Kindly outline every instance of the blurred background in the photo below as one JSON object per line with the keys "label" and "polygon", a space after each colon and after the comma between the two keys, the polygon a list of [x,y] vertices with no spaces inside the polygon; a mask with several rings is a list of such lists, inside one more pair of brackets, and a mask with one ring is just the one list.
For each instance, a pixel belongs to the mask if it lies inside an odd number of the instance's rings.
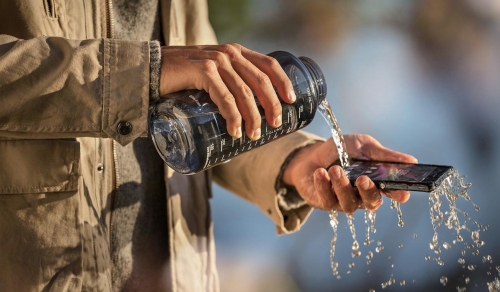
{"label": "blurred background", "polygon": [[[469,248],[462,257],[463,243],[459,243],[437,255],[428,247],[433,233],[429,215],[428,194],[413,192],[410,201],[402,206],[404,228],[397,227],[397,214],[387,199],[377,213],[375,243],[361,247],[362,257],[351,259],[352,240],[345,217],[341,214],[336,256],[341,279],[332,276],[329,256],[332,233],[327,213],[316,210],[298,233],[276,237],[274,225],[255,207],[216,187],[212,202],[219,272],[223,291],[357,291],[382,290],[381,284],[393,277],[395,282],[383,291],[457,291],[457,286],[466,287],[467,291],[488,291],[487,283],[499,276],[495,266],[500,266],[500,224],[498,220],[500,197],[500,0],[381,0],[377,1],[359,0],[209,0],[210,16],[220,43],[237,42],[251,49],[264,53],[280,50],[310,57],[323,69],[328,86],[328,99],[344,133],[364,133],[372,135],[387,147],[414,155],[423,163],[453,165],[473,184],[469,192],[472,199],[482,209],[478,212],[464,200],[458,206],[473,218],[466,224],[473,229],[472,219],[489,228],[480,234],[485,243],[476,257]],[[328,138],[331,133],[322,118],[318,116],[306,130]],[[364,240],[364,212],[355,213],[355,225],[360,245]],[[452,241],[457,235],[442,226],[438,231],[440,244]],[[462,267],[458,258],[465,258],[466,265],[475,264],[474,272]],[[374,251],[373,261],[368,265],[365,257],[368,251]],[[381,241],[385,249],[379,253],[374,252],[377,241]],[[489,255],[493,258],[493,263],[483,263],[482,258]],[[439,282],[442,276],[449,279],[445,287]],[[471,244],[470,233],[464,232],[463,237]],[[444,262],[443,266],[437,265],[436,256]],[[424,260],[428,254],[432,260]]]}

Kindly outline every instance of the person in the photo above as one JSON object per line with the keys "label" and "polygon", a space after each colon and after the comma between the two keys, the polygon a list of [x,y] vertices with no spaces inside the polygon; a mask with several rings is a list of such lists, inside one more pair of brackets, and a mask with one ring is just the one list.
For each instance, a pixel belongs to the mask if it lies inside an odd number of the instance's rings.
{"label": "person", "polygon": [[[9,291],[217,291],[219,287],[215,264],[215,253],[209,204],[212,181],[256,205],[275,223],[278,234],[290,233],[299,229],[313,208],[353,213],[358,208],[377,209],[382,202],[381,193],[369,178],[362,176],[357,181],[358,189],[353,189],[340,167],[324,168],[338,157],[334,143],[304,132],[297,132],[199,174],[186,176],[175,173],[161,162],[147,136],[148,107],[169,93],[186,89],[207,90],[226,120],[229,133],[235,137],[241,136],[242,120],[251,139],[258,139],[260,122],[252,91],[265,109],[266,118],[275,128],[281,124],[279,97],[290,104],[295,98],[290,82],[275,60],[237,44],[218,45],[208,19],[206,0],[181,1],[177,0],[39,1],[15,0],[0,2],[0,193],[0,290]],[[387,149],[368,135],[346,135],[347,150],[350,157],[407,162],[416,162],[412,156]],[[408,192],[385,193],[401,203],[409,198]]]}

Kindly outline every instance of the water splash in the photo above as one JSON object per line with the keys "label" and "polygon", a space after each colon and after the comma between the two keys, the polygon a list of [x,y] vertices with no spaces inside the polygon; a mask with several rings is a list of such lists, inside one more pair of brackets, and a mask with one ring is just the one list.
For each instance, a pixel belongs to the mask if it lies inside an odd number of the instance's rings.
{"label": "water splash", "polygon": [[319,104],[318,110],[324,118],[331,129],[332,137],[335,143],[339,156],[340,161],[343,168],[349,166],[348,155],[346,150],[346,146],[342,132],[340,128],[333,112],[327,100],[325,99]]}
{"label": "water splash", "polygon": [[335,249],[337,239],[338,221],[338,212],[333,210],[329,212],[330,222],[331,225],[333,230],[333,237],[331,241],[330,260],[331,267],[332,269],[333,275],[337,276],[337,278],[340,278],[340,275],[338,273],[338,263],[334,261]]}

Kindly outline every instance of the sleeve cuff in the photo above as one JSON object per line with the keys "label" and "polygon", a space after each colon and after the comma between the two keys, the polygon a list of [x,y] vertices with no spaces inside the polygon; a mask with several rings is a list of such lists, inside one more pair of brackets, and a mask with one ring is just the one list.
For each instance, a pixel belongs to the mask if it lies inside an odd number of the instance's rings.
{"label": "sleeve cuff", "polygon": [[144,42],[110,39],[103,39],[103,99],[102,136],[112,138],[122,145],[126,145],[147,131],[147,127],[150,86],[150,51],[149,42]]}
{"label": "sleeve cuff", "polygon": [[155,103],[160,99],[159,92],[160,79],[161,57],[161,47],[159,41],[152,41],[149,43],[150,49],[150,105]]}
{"label": "sleeve cuff", "polygon": [[317,142],[317,140],[313,140],[308,142],[293,150],[287,157],[283,163],[277,178],[275,187],[277,194],[277,206],[282,219],[282,224],[277,226],[277,234],[285,234],[294,232],[300,229],[312,211],[312,209],[293,186],[285,185],[282,180],[284,172],[286,168],[297,152],[306,147]]}

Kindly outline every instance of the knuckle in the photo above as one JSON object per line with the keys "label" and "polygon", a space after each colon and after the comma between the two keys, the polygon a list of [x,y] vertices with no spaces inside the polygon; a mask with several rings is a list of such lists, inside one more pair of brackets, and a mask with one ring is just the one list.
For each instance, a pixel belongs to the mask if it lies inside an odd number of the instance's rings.
{"label": "knuckle", "polygon": [[217,72],[217,66],[213,60],[209,60],[205,59],[207,60],[203,60],[201,64],[202,66],[202,70],[207,74],[215,74],[213,73]]}
{"label": "knuckle", "polygon": [[232,42],[234,43],[230,43],[228,44],[239,51],[241,51],[242,45]]}
{"label": "knuckle", "polygon": [[245,84],[242,84],[240,87],[240,89],[242,93],[242,95],[245,101],[249,100],[253,100],[254,98],[252,90]]}
{"label": "knuckle", "polygon": [[214,59],[217,63],[220,67],[221,66],[226,63],[226,55],[224,53],[217,51],[215,51],[214,54]]}
{"label": "knuckle", "polygon": [[261,87],[267,86],[271,86],[271,82],[270,79],[265,73],[261,72],[256,75],[257,81]]}
{"label": "knuckle", "polygon": [[232,94],[228,93],[227,93],[223,95],[221,99],[223,106],[229,109],[235,106],[236,106],[234,96]]}
{"label": "knuckle", "polygon": [[263,60],[266,66],[270,67],[274,69],[280,68],[281,70],[281,67],[279,63],[275,58],[268,56],[264,55]]}
{"label": "knuckle", "polygon": [[235,59],[239,57],[241,53],[237,46],[233,43],[228,43],[230,44],[226,44],[222,45],[222,49],[224,53],[232,59]]}

